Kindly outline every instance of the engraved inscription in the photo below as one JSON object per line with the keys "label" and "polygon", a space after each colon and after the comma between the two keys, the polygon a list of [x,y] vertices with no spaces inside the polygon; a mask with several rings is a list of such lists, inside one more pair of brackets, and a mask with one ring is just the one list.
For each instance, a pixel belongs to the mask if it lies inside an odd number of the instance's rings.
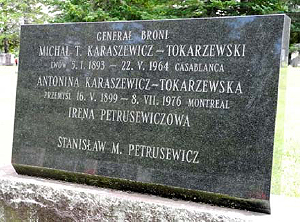
{"label": "engraved inscription", "polygon": [[[183,42],[177,44],[171,43],[174,38],[180,39],[179,34],[169,29],[113,30],[103,29],[94,32],[94,42],[78,44],[54,45],[47,44],[39,45],[36,52],[38,57],[48,57],[51,61],[47,60],[49,69],[54,72],[41,74],[36,76],[36,88],[42,90],[41,98],[48,101],[60,100],[66,111],[61,116],[70,120],[96,124],[127,125],[132,127],[145,125],[153,127],[191,129],[198,124],[193,118],[193,112],[200,110],[221,110],[225,112],[235,108],[235,99],[244,95],[247,91],[242,78],[229,78],[231,66],[226,61],[227,57],[239,61],[247,56],[247,45],[243,42],[208,42],[187,44]],[[173,148],[163,146],[143,145],[142,141],[131,141],[127,144],[121,142],[99,142],[108,139],[103,137],[96,141],[78,138],[74,134],[74,138],[59,136],[57,147],[72,150],[100,151],[114,155],[126,155],[136,158],[144,158],[165,161],[178,161],[190,164],[199,164],[199,151],[190,149]]]}

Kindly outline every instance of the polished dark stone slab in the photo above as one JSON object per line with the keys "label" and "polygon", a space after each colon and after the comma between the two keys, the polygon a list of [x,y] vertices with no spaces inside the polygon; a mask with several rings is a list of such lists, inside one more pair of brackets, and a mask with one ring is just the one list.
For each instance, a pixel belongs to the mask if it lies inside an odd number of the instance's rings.
{"label": "polished dark stone slab", "polygon": [[17,172],[21,173],[125,190],[150,193],[168,197],[173,197],[265,212],[269,212],[269,204],[274,134],[280,68],[287,63],[290,18],[283,15],[197,19],[63,24],[22,26],[19,75],[18,80],[12,162]]}

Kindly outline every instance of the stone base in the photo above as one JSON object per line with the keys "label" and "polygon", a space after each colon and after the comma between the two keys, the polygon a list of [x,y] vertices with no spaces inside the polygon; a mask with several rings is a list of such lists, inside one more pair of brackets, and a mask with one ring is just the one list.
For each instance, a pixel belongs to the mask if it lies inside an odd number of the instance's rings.
{"label": "stone base", "polygon": [[[174,200],[153,196],[141,194],[123,192],[114,190],[97,188],[89,186],[62,182],[19,175],[16,174],[12,166],[0,167],[0,221],[20,221],[24,222],[31,221],[41,221],[45,222],[50,221],[152,221],[199,221],[203,222],[250,221],[276,221],[279,219],[278,214],[271,215],[219,207],[179,200]],[[283,217],[289,216],[293,216],[290,214]]]}

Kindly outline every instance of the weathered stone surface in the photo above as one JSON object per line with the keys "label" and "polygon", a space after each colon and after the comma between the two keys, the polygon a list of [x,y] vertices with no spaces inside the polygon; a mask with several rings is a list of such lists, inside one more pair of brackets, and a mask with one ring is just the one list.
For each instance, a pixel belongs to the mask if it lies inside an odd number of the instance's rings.
{"label": "weathered stone surface", "polygon": [[22,26],[20,59],[12,162],[17,172],[27,174],[121,189],[204,202],[239,208],[269,212],[270,185],[274,131],[280,64],[286,62],[288,50],[289,20],[285,15],[256,16],[176,20],[42,25]]}
{"label": "weathered stone surface", "polygon": [[218,207],[202,204],[178,200],[177,201],[143,194],[131,193],[123,192],[109,189],[95,188],[87,186],[25,176],[17,175],[11,166],[0,167],[0,222],[30,222],[35,221],[52,222],[62,221],[66,222],[71,221],[83,221],[87,222],[96,221],[105,221],[109,222],[114,221],[156,221],[167,222],[172,221],[229,222],[242,222],[246,221],[261,222],[294,221],[297,218],[300,205],[300,199],[275,196],[271,196],[272,211],[271,215],[232,209]]}
{"label": "weathered stone surface", "polygon": [[23,176],[18,176],[11,167],[0,168],[0,221],[10,222],[23,221],[21,222],[34,221],[41,221],[45,222],[52,221],[102,221],[110,222],[115,221],[189,221],[216,222],[238,222],[251,221],[262,216],[260,213],[250,213],[245,211],[222,208],[182,201],[177,201],[146,195],[89,187],[83,185],[79,185]]}

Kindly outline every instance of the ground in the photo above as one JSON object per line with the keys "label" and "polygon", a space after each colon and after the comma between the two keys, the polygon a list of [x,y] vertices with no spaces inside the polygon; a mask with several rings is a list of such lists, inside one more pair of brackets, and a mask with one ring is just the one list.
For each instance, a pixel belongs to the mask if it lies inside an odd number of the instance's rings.
{"label": "ground", "polygon": [[10,163],[11,151],[13,135],[14,108],[15,100],[16,89],[17,75],[17,66],[0,66],[0,133],[1,137],[0,156],[0,166],[6,164]]}
{"label": "ground", "polygon": [[283,194],[287,196],[293,196],[300,197],[300,132],[300,79],[300,68],[295,68],[289,67],[288,71],[287,80],[287,84],[285,100],[284,130],[284,143],[281,162],[281,171],[280,175],[281,183],[280,193],[277,192],[277,194]]}
{"label": "ground", "polygon": [[[281,143],[279,139],[275,140],[277,145],[281,148],[275,150],[274,157],[274,162],[272,180],[272,194],[283,195],[293,197],[300,197],[300,114],[300,68],[296,68],[288,67],[286,79],[286,90],[283,85],[280,91],[281,95],[280,105],[277,116],[281,118],[281,121],[277,119],[277,127],[280,128],[284,127],[284,131],[278,131],[277,138],[284,138]],[[17,76],[17,67],[15,66],[8,67],[0,66],[0,102],[1,106],[0,113],[0,133],[1,137],[0,156],[0,165],[6,165],[10,163],[13,132],[14,108]]]}

